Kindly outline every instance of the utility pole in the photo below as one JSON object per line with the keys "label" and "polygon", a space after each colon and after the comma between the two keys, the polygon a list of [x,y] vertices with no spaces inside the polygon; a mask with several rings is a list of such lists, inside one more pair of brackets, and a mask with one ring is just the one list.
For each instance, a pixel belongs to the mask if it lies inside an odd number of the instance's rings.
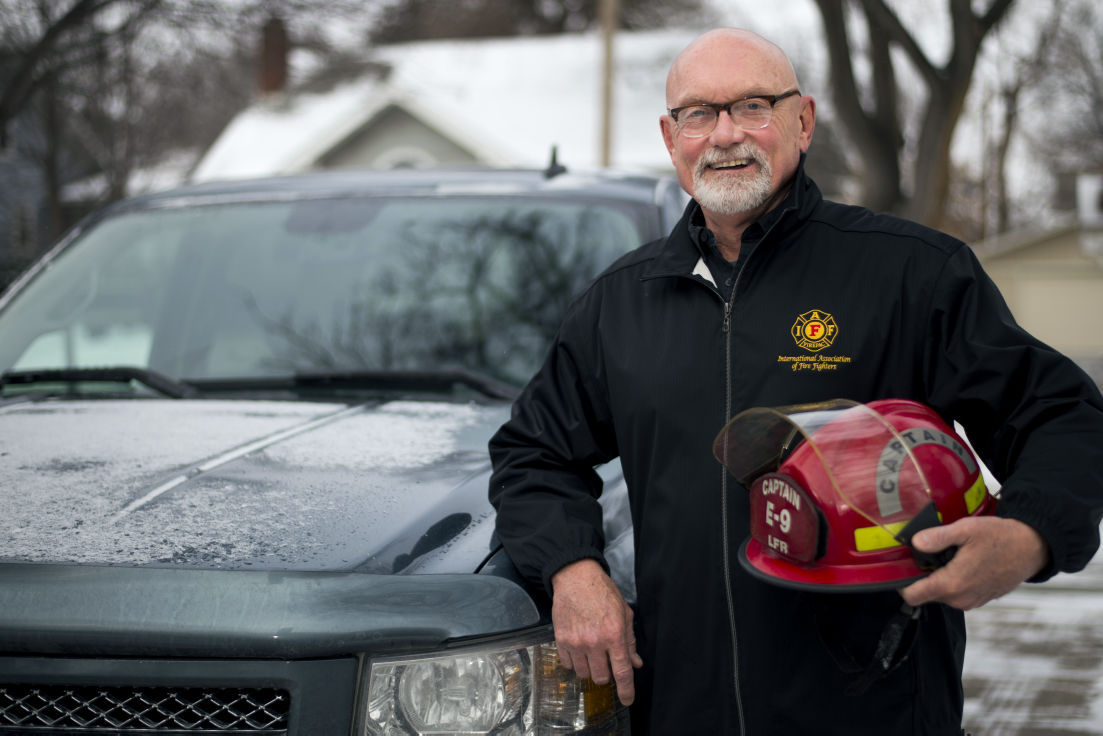
{"label": "utility pole", "polygon": [[614,40],[619,18],[619,0],[600,0],[600,15],[603,43],[603,64],[600,132],[600,162],[603,167],[611,166],[613,86],[615,75]]}

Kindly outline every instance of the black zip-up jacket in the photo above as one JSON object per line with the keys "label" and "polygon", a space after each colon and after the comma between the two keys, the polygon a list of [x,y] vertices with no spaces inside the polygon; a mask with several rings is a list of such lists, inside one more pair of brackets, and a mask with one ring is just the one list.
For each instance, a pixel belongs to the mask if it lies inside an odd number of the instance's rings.
{"label": "black zip-up jacket", "polygon": [[[846,694],[856,668],[869,661],[885,623],[902,604],[896,591],[872,594],[811,594],[759,582],[736,563],[736,551],[748,533],[747,494],[711,455],[712,440],[730,417],[744,409],[843,398],[864,402],[889,397],[916,399],[962,425],[985,462],[1003,483],[997,514],[1022,520],[1040,532],[1050,548],[1051,562],[1034,580],[1082,568],[1098,547],[1103,500],[1103,398],[1081,369],[1019,328],[968,246],[946,235],[900,219],[824,200],[801,166],[786,202],[745,233],[758,244],[742,266],[729,304],[711,283],[689,229],[695,203],[669,237],[646,245],[617,261],[573,302],[544,365],[517,400],[512,417],[489,443],[495,467],[489,494],[498,511],[497,532],[522,574],[544,585],[558,568],[582,558],[604,559],[597,465],[620,456],[629,489],[636,541],[637,637],[645,667],[637,672],[633,734],[825,734],[960,734],[963,697],[961,684],[965,631],[962,612],[938,604],[924,605],[915,645],[906,661],[860,695]],[[799,343],[793,329],[813,311],[836,327],[830,345]]]}

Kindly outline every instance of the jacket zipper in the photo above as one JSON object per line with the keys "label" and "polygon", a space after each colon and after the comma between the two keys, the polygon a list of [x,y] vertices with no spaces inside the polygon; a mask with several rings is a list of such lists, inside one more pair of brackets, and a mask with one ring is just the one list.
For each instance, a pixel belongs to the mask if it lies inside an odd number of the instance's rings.
{"label": "jacket zipper", "polygon": [[[728,470],[721,466],[721,510],[723,567],[733,661],[733,682],[740,736],[746,736],[746,730],[739,672],[739,642],[735,614],[734,594],[732,588],[730,538],[728,519]],[[734,304],[742,276],[750,259],[754,257],[753,252],[737,272],[730,296],[724,304],[722,330],[725,336],[725,399],[724,426],[731,420],[733,398],[732,391],[732,336],[731,323]],[[764,243],[781,218],[777,218],[760,239],[755,252],[761,251]]]}
{"label": "jacket zipper", "polygon": [[[740,736],[746,736],[745,720],[739,673],[739,657],[738,634],[735,619],[734,593],[732,589],[731,572],[730,537],[728,519],[728,471],[721,465],[721,514],[722,536],[722,562],[732,654],[732,682],[736,705]],[[736,276],[730,297],[725,301],[719,291],[713,286],[709,288],[723,303],[722,331],[725,336],[725,395],[724,426],[731,419],[732,399],[731,332],[731,317],[741,276],[746,266],[745,263]]]}
{"label": "jacket zipper", "polygon": [[[732,588],[728,500],[728,470],[721,465],[721,511],[723,570],[733,661],[733,685],[736,704],[740,736],[746,736],[744,711],[743,707],[739,671],[739,645],[735,614],[734,596]],[[739,269],[731,295],[724,305],[722,328],[725,338],[725,397],[724,426],[730,421],[732,406],[731,323],[731,315],[739,282],[743,269]]]}

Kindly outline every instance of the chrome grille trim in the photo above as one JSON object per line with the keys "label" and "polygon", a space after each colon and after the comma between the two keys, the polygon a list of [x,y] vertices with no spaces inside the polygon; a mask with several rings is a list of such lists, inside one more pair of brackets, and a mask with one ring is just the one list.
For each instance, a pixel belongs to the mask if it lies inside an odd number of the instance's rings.
{"label": "chrome grille trim", "polygon": [[224,688],[7,684],[0,684],[0,734],[57,734],[61,733],[116,734],[248,734],[255,736],[278,736],[287,733],[290,698],[288,691],[272,688]]}

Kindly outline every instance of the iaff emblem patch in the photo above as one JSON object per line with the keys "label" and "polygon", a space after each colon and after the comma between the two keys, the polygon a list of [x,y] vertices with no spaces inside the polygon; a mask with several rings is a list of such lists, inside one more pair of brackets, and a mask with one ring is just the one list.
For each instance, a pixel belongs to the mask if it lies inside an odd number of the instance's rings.
{"label": "iaff emblem patch", "polygon": [[832,345],[838,334],[838,327],[833,316],[821,310],[811,310],[800,315],[791,328],[791,334],[798,347],[809,352],[818,352]]}

